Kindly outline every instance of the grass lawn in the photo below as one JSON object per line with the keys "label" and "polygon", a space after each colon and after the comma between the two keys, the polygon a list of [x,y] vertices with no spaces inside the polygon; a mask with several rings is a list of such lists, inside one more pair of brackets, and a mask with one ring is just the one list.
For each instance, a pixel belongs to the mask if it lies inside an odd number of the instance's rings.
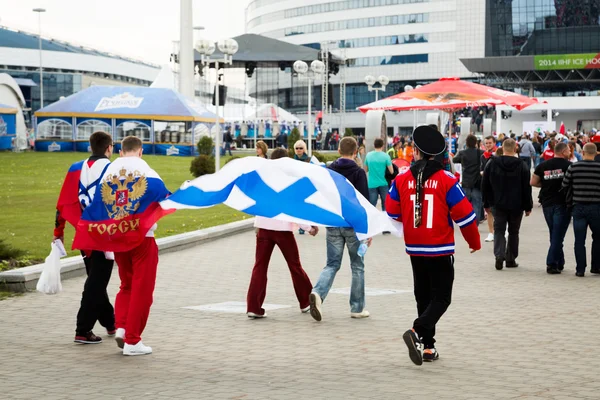
{"label": "grass lawn", "polygon": [[[56,201],[65,175],[71,164],[86,157],[84,153],[19,153],[1,152],[0,157],[0,237],[10,245],[26,252],[25,258],[37,260],[42,260],[48,255],[53,233]],[[163,218],[156,233],[157,237],[162,237],[223,224],[246,218],[247,215],[222,205],[206,209],[178,211]],[[185,180],[194,179],[188,170],[193,157],[172,157],[147,155],[143,157],[161,177],[169,189],[174,192]],[[69,224],[65,232],[65,247],[70,247],[74,234],[74,230]],[[222,157],[221,161],[223,165],[230,157]],[[71,250],[70,256],[78,253]]]}

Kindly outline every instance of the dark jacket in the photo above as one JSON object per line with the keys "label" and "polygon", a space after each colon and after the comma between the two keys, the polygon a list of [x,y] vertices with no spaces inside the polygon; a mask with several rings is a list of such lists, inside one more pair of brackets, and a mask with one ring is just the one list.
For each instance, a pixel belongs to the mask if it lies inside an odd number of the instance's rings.
{"label": "dark jacket", "polygon": [[533,207],[532,193],[532,189],[530,185],[530,172],[525,164],[521,159],[510,156],[501,156],[491,158],[485,168],[482,180],[482,195],[485,208],[494,207],[510,211],[531,211]]}
{"label": "dark jacket", "polygon": [[454,164],[462,164],[462,187],[471,189],[474,188],[480,189],[481,185],[481,172],[480,170],[481,158],[483,151],[475,148],[469,148],[460,151],[453,159]]}
{"label": "dark jacket", "polygon": [[369,199],[369,193],[366,172],[361,168],[352,160],[340,158],[332,163],[328,168],[342,175],[367,199]]}

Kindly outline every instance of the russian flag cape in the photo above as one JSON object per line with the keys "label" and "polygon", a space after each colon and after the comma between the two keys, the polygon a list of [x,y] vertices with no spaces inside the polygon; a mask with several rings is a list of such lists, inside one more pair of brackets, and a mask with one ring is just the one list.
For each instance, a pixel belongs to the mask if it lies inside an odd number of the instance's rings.
{"label": "russian flag cape", "polygon": [[80,249],[119,252],[128,251],[138,246],[143,241],[146,234],[160,218],[174,211],[161,208],[159,202],[168,196],[169,192],[158,174],[141,158],[133,157],[121,157],[111,163],[101,179],[92,202],[83,212],[76,228],[76,233],[73,248]]}
{"label": "russian flag cape", "polygon": [[386,214],[379,211],[343,176],[332,170],[316,165],[285,158],[274,160],[268,160],[257,157],[246,157],[232,161],[215,174],[205,175],[183,184],[181,188],[160,204],[164,209],[176,209],[208,207],[223,203],[232,208],[253,215],[306,225],[318,225],[332,227],[352,227],[361,241],[384,231],[401,234]]}
{"label": "russian flag cape", "polygon": [[74,227],[76,228],[82,214],[82,208],[78,198],[80,176],[85,160],[82,160],[71,165],[66,176],[60,192],[56,207],[62,218],[68,222]]}

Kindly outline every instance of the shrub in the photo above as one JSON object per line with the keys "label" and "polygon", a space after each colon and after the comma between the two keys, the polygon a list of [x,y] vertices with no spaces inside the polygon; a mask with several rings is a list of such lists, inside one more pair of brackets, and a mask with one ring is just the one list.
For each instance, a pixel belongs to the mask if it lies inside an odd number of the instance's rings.
{"label": "shrub", "polygon": [[224,163],[224,165],[228,164],[230,162],[235,159],[239,159],[244,157],[239,156],[235,155],[237,156],[233,156]]}
{"label": "shrub", "polygon": [[317,152],[313,152],[312,155],[317,158],[318,161],[321,162],[325,163],[327,160],[326,156],[322,154]]}
{"label": "shrub", "polygon": [[215,173],[215,159],[209,155],[201,154],[193,159],[191,163],[190,170],[191,174],[195,177],[198,177],[203,175]]}
{"label": "shrub", "polygon": [[294,127],[290,134],[288,136],[288,149],[292,151],[291,156],[292,158],[293,156],[293,152],[294,146],[297,141],[302,139],[302,137],[298,128]]}
{"label": "shrub", "polygon": [[295,152],[293,148],[288,148],[288,155],[290,158],[294,158],[295,154]]}
{"label": "shrub", "polygon": [[353,137],[355,136],[352,129],[350,128],[345,128],[345,131],[343,137]]}
{"label": "shrub", "polygon": [[18,258],[24,255],[24,253],[22,250],[16,249],[4,242],[4,240],[0,239],[0,260],[13,260]]}
{"label": "shrub", "polygon": [[197,150],[199,155],[203,155],[210,156],[212,153],[214,145],[212,138],[209,136],[202,136],[199,141],[197,145]]}

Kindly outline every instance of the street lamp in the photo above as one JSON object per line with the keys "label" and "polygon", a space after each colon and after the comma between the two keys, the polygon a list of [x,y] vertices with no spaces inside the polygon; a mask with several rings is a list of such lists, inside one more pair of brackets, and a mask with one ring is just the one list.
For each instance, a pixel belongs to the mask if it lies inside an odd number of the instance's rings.
{"label": "street lamp", "polygon": [[314,80],[325,72],[325,66],[323,62],[319,60],[315,60],[311,62],[310,69],[307,63],[301,60],[297,60],[293,65],[294,71],[300,76],[304,76],[308,81],[308,112],[307,116],[308,136],[308,154],[310,158],[312,155],[312,146],[313,124],[311,112],[312,100],[312,85]]}
{"label": "street lamp", "polygon": [[40,84],[40,108],[44,108],[44,95],[43,78],[42,55],[42,50],[41,27],[41,14],[47,11],[43,8],[35,8],[31,11],[38,13],[38,22],[39,44],[39,62],[40,70],[39,68]]}
{"label": "street lamp", "polygon": [[217,77],[215,85],[215,91],[216,123],[215,158],[215,170],[219,172],[220,166],[220,155],[221,139],[220,134],[219,97],[219,64],[227,65],[231,65],[233,61],[233,55],[237,52],[239,47],[237,42],[233,39],[228,39],[220,41],[217,44],[218,49],[223,54],[223,58],[219,59],[214,59],[210,57],[215,52],[215,43],[205,39],[203,40],[197,40],[195,48],[200,53],[202,64],[210,68],[213,63]]}
{"label": "street lamp", "polygon": [[[376,79],[375,77],[371,75],[367,75],[365,78],[365,82],[368,86],[368,88],[369,92],[374,91],[376,92],[376,101],[378,101],[378,95],[379,91],[385,91],[386,86],[389,84],[389,79],[387,76],[381,75]],[[381,85],[378,87],[373,86],[377,83]]]}

